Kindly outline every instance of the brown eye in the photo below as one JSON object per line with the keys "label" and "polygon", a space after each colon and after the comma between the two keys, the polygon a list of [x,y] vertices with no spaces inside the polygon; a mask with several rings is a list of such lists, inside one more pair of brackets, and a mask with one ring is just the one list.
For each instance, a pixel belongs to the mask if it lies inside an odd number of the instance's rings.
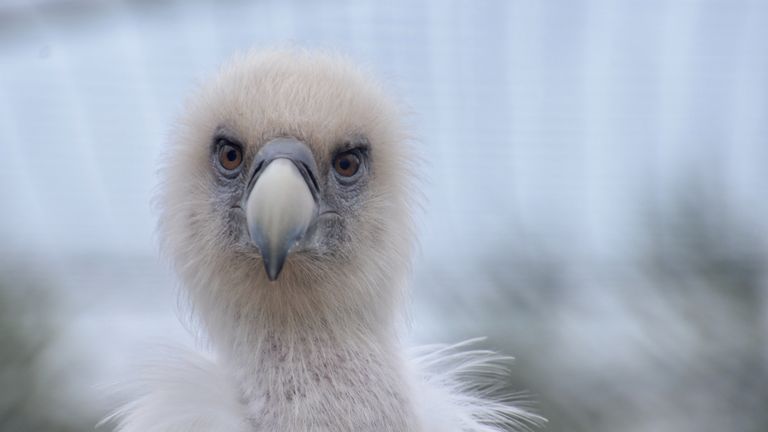
{"label": "brown eye", "polygon": [[337,155],[333,163],[335,171],[340,175],[344,177],[350,177],[357,173],[360,165],[360,160],[357,154],[353,152],[348,152]]}
{"label": "brown eye", "polygon": [[242,153],[241,149],[225,140],[219,140],[219,146],[218,157],[220,165],[226,170],[231,171],[235,170],[242,164]]}

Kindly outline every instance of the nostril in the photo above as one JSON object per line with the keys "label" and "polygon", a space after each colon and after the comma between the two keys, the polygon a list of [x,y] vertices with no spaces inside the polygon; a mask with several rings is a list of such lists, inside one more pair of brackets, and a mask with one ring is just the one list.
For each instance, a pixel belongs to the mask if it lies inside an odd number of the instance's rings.
{"label": "nostril", "polygon": [[264,164],[264,160],[263,160],[259,162],[259,163],[254,171],[254,175],[256,175],[262,168]]}
{"label": "nostril", "polygon": [[301,163],[304,168],[314,187],[315,191],[319,191],[319,187],[318,182],[309,166],[306,163],[302,162]]}
{"label": "nostril", "polygon": [[253,172],[247,185],[247,190],[251,190],[255,183],[257,178],[258,178],[259,174],[263,167],[265,162],[264,160],[261,160],[258,164]]}

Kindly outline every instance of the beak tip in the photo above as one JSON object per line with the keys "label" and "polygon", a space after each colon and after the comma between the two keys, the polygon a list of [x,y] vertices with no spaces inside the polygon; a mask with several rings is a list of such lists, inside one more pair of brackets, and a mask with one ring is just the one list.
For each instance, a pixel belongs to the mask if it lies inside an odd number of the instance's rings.
{"label": "beak tip", "polygon": [[268,278],[270,282],[275,282],[279,276],[279,271],[276,272],[270,271],[268,268],[266,272]]}
{"label": "beak tip", "polygon": [[287,253],[280,253],[275,259],[270,255],[265,255],[263,259],[264,259],[264,264],[265,272],[270,282],[275,282],[278,278],[283,268]]}

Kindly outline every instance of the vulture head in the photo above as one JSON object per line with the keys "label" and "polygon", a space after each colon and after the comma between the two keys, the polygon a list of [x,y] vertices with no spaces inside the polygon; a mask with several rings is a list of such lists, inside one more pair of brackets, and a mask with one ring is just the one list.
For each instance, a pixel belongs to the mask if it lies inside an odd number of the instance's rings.
{"label": "vulture head", "polygon": [[[398,119],[397,109],[374,80],[341,57],[300,51],[278,51],[237,57],[192,96],[167,148],[159,196],[161,245],[173,264],[215,358],[193,354],[168,359],[139,382],[137,397],[114,414],[120,432],[259,432],[263,431],[498,432],[521,422],[536,425],[541,419],[490,394],[498,388],[501,358],[486,351],[462,351],[466,344],[429,346],[409,353],[398,338],[404,281],[409,268],[414,155]],[[476,372],[480,381],[466,380]]]}
{"label": "vulture head", "polygon": [[231,328],[251,328],[260,320],[280,321],[282,326],[326,325],[381,328],[391,319],[399,300],[411,248],[410,198],[413,155],[399,122],[396,106],[370,77],[340,57],[297,51],[237,56],[192,97],[167,149],[159,198],[161,241],[188,291],[192,306],[216,338],[234,334]]}

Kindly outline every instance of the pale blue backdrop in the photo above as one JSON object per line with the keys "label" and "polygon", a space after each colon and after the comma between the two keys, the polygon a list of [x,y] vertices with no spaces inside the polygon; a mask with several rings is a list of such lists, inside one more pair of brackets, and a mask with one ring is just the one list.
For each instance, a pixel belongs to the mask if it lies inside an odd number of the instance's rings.
{"label": "pale blue backdrop", "polygon": [[[451,341],[478,335],[489,335],[487,345],[516,356],[510,387],[529,390],[555,431],[756,431],[768,428],[768,359],[766,350],[768,270],[768,2],[741,0],[600,1],[596,0],[396,1],[215,1],[7,0],[0,2],[0,289],[7,319],[0,321],[0,333],[31,342],[8,346],[1,368],[6,384],[31,389],[23,397],[15,390],[0,398],[0,430],[71,430],[100,416],[114,403],[93,385],[122,377],[148,341],[190,341],[175,317],[174,281],[157,257],[150,200],[156,180],[156,162],[187,94],[235,52],[252,48],[296,45],[340,51],[371,67],[410,112],[408,122],[424,157],[422,189],[427,202],[418,217],[420,246],[414,278],[412,339],[422,342]],[[10,353],[26,349],[31,361],[16,361]],[[27,416],[45,411],[43,424]]]}

